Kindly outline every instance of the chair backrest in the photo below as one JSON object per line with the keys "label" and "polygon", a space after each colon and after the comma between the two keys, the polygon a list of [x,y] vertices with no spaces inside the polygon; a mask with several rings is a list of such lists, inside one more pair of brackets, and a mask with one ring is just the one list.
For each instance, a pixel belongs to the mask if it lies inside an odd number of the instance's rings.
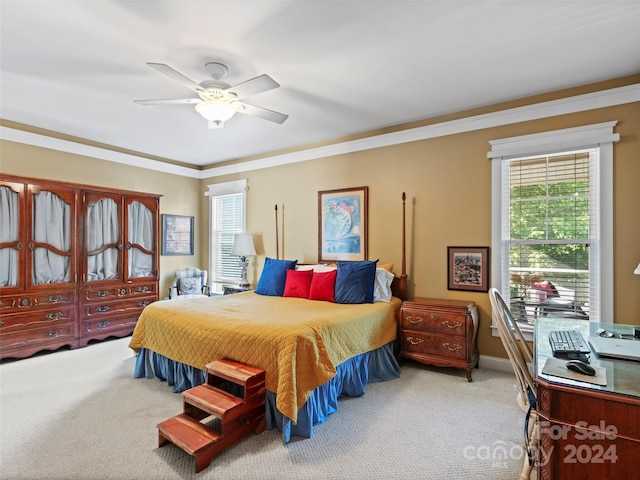
{"label": "chair backrest", "polygon": [[175,284],[176,290],[178,295],[191,294],[203,294],[207,283],[207,270],[201,270],[195,267],[187,267],[176,271],[175,275],[176,279]]}
{"label": "chair backrest", "polygon": [[523,409],[526,410],[535,405],[535,384],[531,373],[527,364],[533,362],[533,356],[532,351],[510,310],[503,298],[495,288],[489,289],[489,297],[502,343],[507,353],[519,383],[519,401]]}

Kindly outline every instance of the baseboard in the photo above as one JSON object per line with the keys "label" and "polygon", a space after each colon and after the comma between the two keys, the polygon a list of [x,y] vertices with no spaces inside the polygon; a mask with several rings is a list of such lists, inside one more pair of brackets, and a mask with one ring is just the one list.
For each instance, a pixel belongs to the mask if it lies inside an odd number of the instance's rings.
{"label": "baseboard", "polygon": [[507,359],[499,357],[480,355],[479,363],[479,367],[484,368],[507,372],[514,373],[513,368],[510,361]]}

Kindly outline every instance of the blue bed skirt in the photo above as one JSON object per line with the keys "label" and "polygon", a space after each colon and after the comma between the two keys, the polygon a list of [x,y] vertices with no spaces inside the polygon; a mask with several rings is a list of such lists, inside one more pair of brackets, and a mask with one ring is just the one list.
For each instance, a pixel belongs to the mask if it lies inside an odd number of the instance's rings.
{"label": "blue bed skirt", "polygon": [[[400,368],[394,354],[394,341],[380,348],[351,358],[337,366],[337,374],[329,381],[313,390],[309,399],[299,411],[296,425],[276,409],[276,393],[266,391],[266,429],[278,428],[282,433],[284,443],[290,442],[291,436],[312,437],[314,426],[324,423],[330,415],[338,410],[338,399],[342,396],[358,397],[364,394],[368,383],[386,381],[400,376]],[[173,386],[173,391],[177,393],[201,384],[205,382],[205,372],[195,368],[169,359],[150,350],[140,349],[137,355],[134,373],[134,378],[158,378]]]}

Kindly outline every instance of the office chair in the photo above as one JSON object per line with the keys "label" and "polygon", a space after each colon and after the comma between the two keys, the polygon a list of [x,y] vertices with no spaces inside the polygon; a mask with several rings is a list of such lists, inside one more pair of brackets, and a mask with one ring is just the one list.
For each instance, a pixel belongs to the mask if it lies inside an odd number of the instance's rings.
{"label": "office chair", "polygon": [[517,378],[519,391],[517,397],[517,402],[521,409],[526,413],[524,430],[526,455],[520,477],[521,480],[528,480],[537,457],[538,441],[539,435],[538,431],[536,407],[536,386],[527,363],[533,363],[533,354],[509,308],[500,294],[494,287],[488,291],[493,312],[501,339]]}

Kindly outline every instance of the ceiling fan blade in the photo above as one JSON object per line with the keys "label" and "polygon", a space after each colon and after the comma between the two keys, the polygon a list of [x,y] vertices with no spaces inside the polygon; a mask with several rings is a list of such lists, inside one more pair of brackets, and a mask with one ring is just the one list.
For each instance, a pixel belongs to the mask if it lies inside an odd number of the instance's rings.
{"label": "ceiling fan blade", "polygon": [[188,88],[197,92],[200,92],[204,90],[198,83],[185,76],[176,70],[166,64],[147,62],[147,65],[177,81]]}
{"label": "ceiling fan blade", "polygon": [[186,99],[174,99],[140,100],[134,100],[134,102],[143,105],[148,105],[171,104],[197,104],[202,102],[202,100],[198,98],[190,98]]}
{"label": "ceiling fan blade", "polygon": [[232,103],[233,106],[237,107],[238,112],[254,116],[276,123],[281,124],[288,119],[288,115],[274,111],[264,108],[242,102],[237,101]]}
{"label": "ceiling fan blade", "polygon": [[281,86],[269,76],[263,73],[262,75],[228,88],[226,92],[234,93],[238,99],[243,99]]}

